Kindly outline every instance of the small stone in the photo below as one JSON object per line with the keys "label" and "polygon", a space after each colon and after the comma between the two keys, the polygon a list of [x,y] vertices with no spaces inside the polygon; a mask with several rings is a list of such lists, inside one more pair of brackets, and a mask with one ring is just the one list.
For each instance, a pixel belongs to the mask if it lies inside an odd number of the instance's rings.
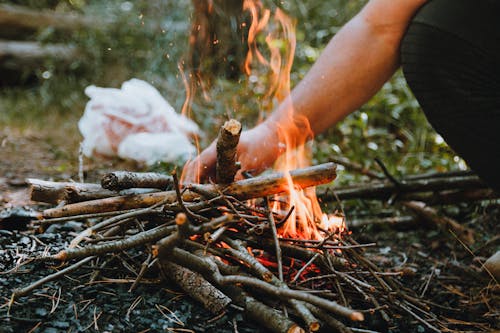
{"label": "small stone", "polygon": [[20,240],[19,242],[22,244],[27,245],[31,243],[31,241],[29,237],[25,236],[23,236]]}
{"label": "small stone", "polygon": [[46,316],[48,311],[44,308],[37,308],[35,311],[36,315],[41,316],[39,317],[44,317]]}

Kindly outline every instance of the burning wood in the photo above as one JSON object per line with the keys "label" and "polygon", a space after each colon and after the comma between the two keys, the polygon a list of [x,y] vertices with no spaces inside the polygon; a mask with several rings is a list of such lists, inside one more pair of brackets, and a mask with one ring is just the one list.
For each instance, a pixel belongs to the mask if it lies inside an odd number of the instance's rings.
{"label": "burning wood", "polygon": [[[228,185],[204,184],[191,184],[186,186],[187,190],[182,194],[182,200],[188,202],[199,201],[202,196],[212,198],[220,196],[222,193],[227,196],[232,196],[241,200],[265,197],[271,195],[282,193],[288,189],[287,173],[274,173],[273,174],[257,177],[232,183]],[[177,195],[175,191],[168,191],[134,195],[120,196],[88,201],[64,206],[64,207],[45,210],[43,213],[43,218],[51,218],[75,215],[88,214],[148,207],[162,201],[166,203],[173,203],[177,201]],[[301,189],[331,182],[336,176],[336,165],[331,163],[321,165],[302,169],[295,170],[290,173],[294,186]]]}

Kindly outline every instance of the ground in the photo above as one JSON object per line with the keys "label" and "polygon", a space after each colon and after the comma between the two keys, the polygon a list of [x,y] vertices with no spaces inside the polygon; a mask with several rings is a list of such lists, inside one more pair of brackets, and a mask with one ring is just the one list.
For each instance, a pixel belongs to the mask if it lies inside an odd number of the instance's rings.
{"label": "ground", "polygon": [[[8,273],[15,263],[44,250],[48,246],[54,251],[64,246],[83,225],[72,222],[37,235],[23,229],[27,218],[0,224],[0,298],[0,332],[75,332],[79,331],[122,332],[192,331],[201,332],[256,332],[260,329],[243,319],[241,314],[234,309],[222,317],[215,317],[172,287],[159,281],[154,273],[147,277],[146,282],[130,293],[130,281],[119,280],[123,272],[103,270],[93,283],[89,283],[91,271],[87,266],[61,280],[49,283],[28,296],[20,299],[10,309],[7,305],[13,289],[25,286],[39,278],[54,272],[55,267],[40,263],[29,263],[15,272]],[[402,281],[424,298],[433,312],[448,320],[450,327],[458,332],[495,331],[498,327],[500,289],[481,269],[481,262],[499,247],[500,206],[494,202],[489,204],[458,206],[454,207],[461,222],[474,229],[476,233],[476,242],[470,250],[449,234],[431,227],[413,226],[403,229],[388,227],[380,229],[369,227],[355,231],[353,237],[362,242],[376,242],[378,246],[367,253],[373,261],[386,270],[403,265],[408,271]],[[27,187],[24,178],[35,178],[61,180],[77,179],[79,137],[73,122],[57,129],[8,128],[0,129],[0,208],[29,206]],[[374,317],[370,319],[370,329],[380,332],[426,332],[426,327],[406,315],[395,319],[393,326],[380,325]],[[85,159],[85,172],[88,179],[95,180],[107,170],[129,169],[138,167],[121,161],[91,160]],[[128,259],[132,263],[141,263],[145,254],[138,253]]]}

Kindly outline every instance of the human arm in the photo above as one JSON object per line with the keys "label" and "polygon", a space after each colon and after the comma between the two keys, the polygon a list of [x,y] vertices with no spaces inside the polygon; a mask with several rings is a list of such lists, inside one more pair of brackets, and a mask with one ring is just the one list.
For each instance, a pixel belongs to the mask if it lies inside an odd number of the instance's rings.
{"label": "human arm", "polygon": [[[426,2],[426,0],[371,0],[364,8],[335,35],[302,81],[295,87],[291,93],[265,121],[256,127],[242,134],[238,148],[238,159],[241,163],[243,170],[261,171],[272,164],[282,151],[279,138],[281,132],[293,133],[297,136],[308,135],[306,126],[302,119],[306,119],[313,133],[318,134],[335,124],[369,100],[393,74],[399,65],[399,45],[409,23],[416,10]],[[193,180],[198,169],[202,178],[212,173],[215,163],[215,146],[213,143],[194,161],[186,166],[188,180]],[[297,142],[304,141],[297,138]]]}

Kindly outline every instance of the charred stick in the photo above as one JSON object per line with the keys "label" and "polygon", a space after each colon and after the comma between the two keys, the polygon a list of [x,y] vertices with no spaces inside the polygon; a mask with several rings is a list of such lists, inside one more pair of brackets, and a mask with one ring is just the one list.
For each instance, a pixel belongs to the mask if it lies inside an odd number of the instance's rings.
{"label": "charred stick", "polygon": [[217,155],[216,172],[216,179],[218,184],[227,184],[232,183],[239,168],[239,166],[236,162],[237,147],[239,140],[242,128],[241,124],[237,120],[231,119],[222,126],[219,133],[216,146]]}
{"label": "charred stick", "polygon": [[123,171],[116,171],[107,174],[102,177],[101,184],[103,188],[114,191],[119,191],[124,189],[139,188],[153,188],[165,190],[172,189],[173,181],[172,177],[164,174],[151,172],[143,173]]}
{"label": "charred stick", "polygon": [[166,260],[160,260],[160,268],[163,274],[174,282],[194,299],[199,302],[208,310],[215,314],[219,314],[231,303],[231,299],[209,282],[200,274]]}
{"label": "charred stick", "polygon": [[[226,195],[233,196],[240,200],[258,198],[281,193],[287,190],[288,184],[285,173],[278,172],[269,175],[265,175],[245,180],[235,182],[227,186],[223,186],[212,184],[192,184],[187,186],[189,190],[185,191],[182,196],[183,202],[189,202],[200,200],[199,192],[210,198],[218,197],[220,192]],[[164,200],[166,204],[176,203],[177,199],[176,191],[168,191],[164,192],[160,192],[126,196],[121,196],[89,201],[67,205],[63,207],[45,210],[42,217],[49,218],[113,211],[147,207]],[[295,186],[299,188],[304,188],[318,185],[330,182],[336,177],[336,167],[334,163],[327,163],[321,165],[290,171],[290,175]]]}

